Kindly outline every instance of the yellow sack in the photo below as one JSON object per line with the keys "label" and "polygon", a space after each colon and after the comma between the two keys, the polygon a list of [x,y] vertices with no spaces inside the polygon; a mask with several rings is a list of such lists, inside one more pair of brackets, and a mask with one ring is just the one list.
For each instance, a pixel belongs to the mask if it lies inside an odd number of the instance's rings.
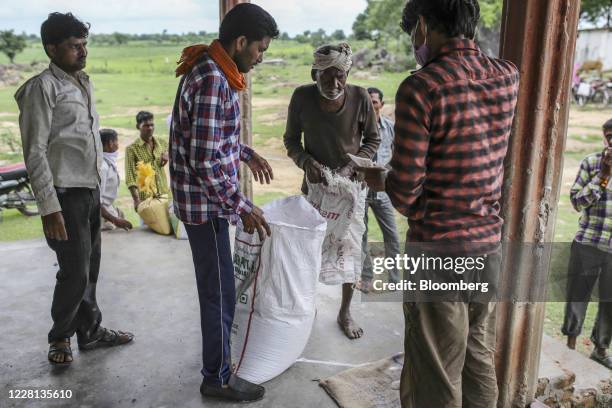
{"label": "yellow sack", "polygon": [[152,197],[148,198],[140,203],[137,209],[137,212],[145,224],[157,233],[164,235],[168,235],[172,233],[172,228],[168,212],[168,198],[163,196],[158,198]]}

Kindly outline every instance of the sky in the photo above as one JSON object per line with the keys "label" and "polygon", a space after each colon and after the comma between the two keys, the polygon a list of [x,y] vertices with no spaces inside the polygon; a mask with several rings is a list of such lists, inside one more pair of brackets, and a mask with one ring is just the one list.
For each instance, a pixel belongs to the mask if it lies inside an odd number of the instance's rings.
{"label": "sky", "polygon": [[[0,30],[14,29],[18,33],[22,32],[39,34],[40,25],[51,11],[71,12],[84,21],[91,23],[91,33],[106,33],[119,32],[136,34],[141,33],[159,33],[166,29],[170,33],[196,32],[201,31],[218,32],[218,0],[105,0],[99,1],[81,0],[3,0],[0,9]],[[285,31],[292,35],[298,34],[307,30],[314,31],[322,27],[329,33],[341,28],[349,35],[354,18],[366,8],[366,0],[251,0],[253,4],[258,4],[273,15],[281,32]]]}

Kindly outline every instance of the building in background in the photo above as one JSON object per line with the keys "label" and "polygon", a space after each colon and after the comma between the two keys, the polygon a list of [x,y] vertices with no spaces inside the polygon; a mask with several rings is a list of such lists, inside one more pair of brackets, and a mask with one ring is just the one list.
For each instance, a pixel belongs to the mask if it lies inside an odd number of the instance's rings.
{"label": "building in background", "polygon": [[612,31],[606,28],[580,29],[577,39],[576,45],[575,62],[581,64],[587,61],[601,61],[603,65],[603,71],[612,70],[612,48],[610,45],[612,42]]}

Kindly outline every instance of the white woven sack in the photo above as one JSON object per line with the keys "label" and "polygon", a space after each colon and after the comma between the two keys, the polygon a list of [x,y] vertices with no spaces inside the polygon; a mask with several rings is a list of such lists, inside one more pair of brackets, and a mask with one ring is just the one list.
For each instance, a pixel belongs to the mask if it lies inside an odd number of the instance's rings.
{"label": "white woven sack", "polygon": [[327,221],[327,227],[322,256],[322,265],[319,277],[320,282],[330,285],[334,285],[346,283],[354,283],[358,281],[361,273],[362,263],[362,237],[365,230],[364,218],[365,202],[367,191],[360,183],[331,173],[327,168],[324,172],[327,184],[313,184],[307,181],[308,187],[307,199],[320,213]]}
{"label": "white woven sack", "polygon": [[301,356],[310,335],[315,315],[315,298],[318,272],[321,265],[321,251],[326,229],[326,222],[303,196],[295,196],[273,202],[261,207],[273,233],[261,243],[257,234],[246,234],[239,223],[237,227],[234,248],[234,263],[237,300],[231,339],[232,345],[232,359],[237,376],[258,384],[270,380],[285,371]]}

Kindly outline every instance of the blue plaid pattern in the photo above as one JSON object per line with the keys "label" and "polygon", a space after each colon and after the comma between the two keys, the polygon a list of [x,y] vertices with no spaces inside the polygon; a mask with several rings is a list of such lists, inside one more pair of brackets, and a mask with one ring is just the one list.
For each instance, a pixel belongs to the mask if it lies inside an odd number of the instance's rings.
{"label": "blue plaid pattern", "polygon": [[251,211],[254,205],[239,191],[239,160],[248,161],[253,155],[252,149],[240,143],[240,106],[238,93],[231,88],[222,70],[206,53],[201,62],[195,65],[191,71],[182,78],[173,109],[170,137],[170,171],[175,213],[179,219],[188,224],[202,224],[215,217],[224,218],[235,224],[240,214]]}
{"label": "blue plaid pattern", "polygon": [[582,213],[579,222],[580,227],[575,237],[576,241],[585,244],[591,244],[607,252],[612,252],[612,183],[605,188],[601,187],[601,180],[599,176],[603,154],[601,152],[587,156],[582,162],[575,181],[570,191],[570,197],[573,207]]}

